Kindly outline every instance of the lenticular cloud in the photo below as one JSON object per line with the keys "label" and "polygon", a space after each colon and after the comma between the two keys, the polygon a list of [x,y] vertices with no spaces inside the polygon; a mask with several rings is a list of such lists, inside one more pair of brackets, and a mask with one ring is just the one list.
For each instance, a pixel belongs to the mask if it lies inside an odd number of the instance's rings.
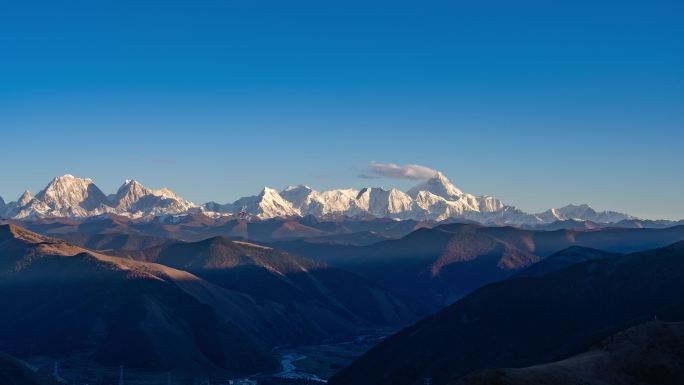
{"label": "lenticular cloud", "polygon": [[400,179],[421,180],[433,178],[438,174],[438,171],[428,167],[414,164],[403,165],[399,165],[392,163],[381,163],[371,162],[370,167],[370,172],[376,176],[389,178]]}

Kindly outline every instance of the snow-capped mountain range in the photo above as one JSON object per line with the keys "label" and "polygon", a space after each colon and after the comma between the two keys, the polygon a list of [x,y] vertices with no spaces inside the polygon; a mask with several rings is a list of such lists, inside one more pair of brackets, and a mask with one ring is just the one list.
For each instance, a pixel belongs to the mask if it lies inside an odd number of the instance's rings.
{"label": "snow-capped mountain range", "polygon": [[107,196],[89,179],[78,178],[68,174],[53,179],[44,189],[34,196],[26,190],[17,201],[6,203],[0,197],[0,215],[6,218],[29,219],[56,217],[84,218],[108,214],[114,214],[138,218],[147,216],[174,215],[201,212],[214,216],[237,215],[260,218],[307,216],[334,218],[345,217],[361,218],[367,217],[440,221],[453,220],[467,220],[485,224],[540,225],[567,220],[590,221],[600,223],[612,223],[635,218],[626,214],[610,211],[597,212],[587,205],[569,205],[559,209],[551,209],[539,214],[526,213],[491,196],[477,196],[463,192],[452,184],[443,174],[437,173],[434,177],[405,192],[393,188],[388,190],[372,187],[359,190],[353,188],[317,191],[305,185],[291,186],[281,191],[266,187],[257,195],[241,198],[232,203],[222,204],[211,202],[199,206],[180,197],[169,189],[150,189],[133,180],[126,180],[115,194]]}
{"label": "snow-capped mountain range", "polygon": [[71,217],[76,218],[91,217],[109,213],[137,217],[148,215],[181,214],[198,207],[192,203],[181,198],[171,191],[165,188],[154,190],[145,187],[137,181],[127,180],[118,190],[116,194],[107,196],[89,179],[78,178],[69,174],[54,178],[44,189],[34,196],[27,190],[21,195],[17,201],[6,204],[0,203],[0,212],[3,216],[18,219],[27,219],[51,217]]}

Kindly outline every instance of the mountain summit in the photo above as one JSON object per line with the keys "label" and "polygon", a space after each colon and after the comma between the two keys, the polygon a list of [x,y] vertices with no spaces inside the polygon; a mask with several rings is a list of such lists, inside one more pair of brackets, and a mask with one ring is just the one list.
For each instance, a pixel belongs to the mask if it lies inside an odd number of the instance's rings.
{"label": "mountain summit", "polygon": [[144,186],[136,180],[126,180],[111,200],[111,204],[116,210],[137,214],[147,215],[152,214],[163,214],[182,213],[187,211],[194,206],[191,202],[184,200],[168,189],[164,188],[157,190],[150,189]]}
{"label": "mountain summit", "polygon": [[408,191],[408,195],[414,198],[422,191],[426,191],[449,200],[454,200],[459,198],[465,194],[450,182],[442,172],[437,172],[436,176],[417,186],[416,186]]}
{"label": "mountain summit", "polygon": [[37,194],[35,198],[41,201],[54,210],[68,210],[81,209],[86,211],[90,211],[99,208],[107,203],[107,199],[103,192],[93,183],[92,179],[88,179],[77,178],[70,174],[68,174],[54,178],[45,188]]}

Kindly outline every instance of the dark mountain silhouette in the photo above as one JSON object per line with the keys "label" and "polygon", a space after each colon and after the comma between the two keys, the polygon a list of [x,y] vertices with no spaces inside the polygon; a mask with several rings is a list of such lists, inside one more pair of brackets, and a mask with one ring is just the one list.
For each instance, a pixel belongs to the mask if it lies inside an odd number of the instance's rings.
{"label": "dark mountain silhouette", "polygon": [[245,315],[250,314],[249,301],[242,296],[214,286],[188,273],[160,265],[117,258],[93,252],[57,239],[45,237],[12,225],[0,226],[0,330],[0,350],[22,357],[47,356],[80,360],[104,367],[123,365],[144,370],[159,371],[173,370],[184,373],[251,373],[277,367],[264,345],[242,328],[222,317],[216,310],[199,299],[207,295],[219,297],[222,307],[245,308]]}
{"label": "dark mountain silhouette", "polygon": [[615,257],[621,255],[617,253],[612,253],[596,249],[577,246],[572,246],[549,256],[516,274],[515,278],[542,276],[546,274],[561,270],[575,264],[591,260]]}
{"label": "dark mountain silhouette", "polygon": [[563,360],[519,369],[503,369],[489,370],[468,376],[453,383],[453,385],[526,385],[530,384],[547,385],[597,385],[601,384],[622,385],[640,384],[645,385],[678,385],[684,383],[684,323],[651,322],[639,325],[613,335],[585,352]]}
{"label": "dark mountain silhouette", "polygon": [[390,239],[390,238],[374,231],[360,231],[361,232],[335,234],[311,238],[308,238],[304,241],[312,243],[335,244],[343,245],[366,246],[386,240]]}
{"label": "dark mountain silhouette", "polygon": [[23,362],[7,354],[0,354],[0,384],[7,385],[56,385],[61,384],[51,376],[44,373],[38,373],[32,368]]}
{"label": "dark mountain silhouette", "polygon": [[512,279],[488,285],[481,288],[450,306],[387,339],[331,379],[331,385],[352,384],[356,385],[419,384],[426,377],[433,378],[435,384],[443,384],[478,370],[495,367],[522,367],[561,359],[580,352],[617,331],[654,318],[669,320],[684,320],[684,241],[667,247],[618,257],[591,260],[539,277]]}

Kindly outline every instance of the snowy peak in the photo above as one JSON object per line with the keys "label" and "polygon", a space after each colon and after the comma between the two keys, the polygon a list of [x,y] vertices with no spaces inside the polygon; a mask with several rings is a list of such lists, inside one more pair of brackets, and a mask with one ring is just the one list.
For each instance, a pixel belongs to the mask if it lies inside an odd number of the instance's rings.
{"label": "snowy peak", "polygon": [[91,217],[111,213],[128,216],[154,215],[186,213],[195,207],[192,203],[181,198],[171,191],[165,188],[157,190],[147,188],[135,180],[127,180],[114,195],[109,198],[88,178],[79,178],[69,174],[54,178],[43,190],[34,197],[27,189],[16,202],[12,202],[7,206],[3,215],[19,219],[51,217]]}
{"label": "snowy peak", "polygon": [[[481,221],[481,219],[491,213],[499,212],[506,206],[502,201],[490,196],[477,196],[465,193],[456,187],[439,171],[436,176],[417,186],[409,190],[408,194],[414,199],[421,210],[423,210],[422,215],[432,218],[445,219],[462,216],[471,220]],[[435,196],[445,200],[448,204],[435,199]]]}
{"label": "snowy peak", "polygon": [[557,209],[553,208],[537,215],[541,220],[547,223],[551,223],[557,221],[565,221],[569,220],[580,221],[587,221],[599,223],[616,223],[624,220],[637,219],[634,217],[626,214],[613,211],[597,211],[587,204],[574,205],[573,203]]}
{"label": "snowy peak", "polygon": [[226,205],[225,210],[231,213],[244,213],[256,216],[260,218],[284,217],[291,216],[300,215],[300,212],[293,207],[291,202],[287,201],[279,194],[277,190],[265,186],[258,195],[239,199],[231,205]]}
{"label": "snowy peak", "polygon": [[280,196],[278,191],[275,189],[268,187],[264,187],[261,191],[259,195],[261,197],[271,197]]}
{"label": "snowy peak", "polygon": [[570,204],[557,210],[562,216],[568,219],[573,219],[603,223],[612,223],[630,219],[635,219],[635,217],[625,214],[613,211],[602,211],[598,212],[588,205],[587,204],[575,205]]}
{"label": "snowy peak", "polygon": [[113,199],[113,203],[114,207],[127,210],[133,207],[139,200],[148,195],[152,195],[151,191],[135,180],[126,180],[122,186],[118,190]]}
{"label": "snowy peak", "polygon": [[19,207],[22,207],[26,205],[33,199],[33,195],[29,190],[25,190],[19,198],[17,202]]}
{"label": "snowy peak", "polygon": [[567,220],[567,218],[559,212],[555,207],[544,212],[537,214],[537,217],[541,220],[547,223],[554,223],[552,222]]}
{"label": "snowy peak", "polygon": [[413,188],[408,191],[408,195],[414,198],[422,191],[427,191],[435,195],[448,199],[456,199],[465,194],[462,191],[456,187],[439,171],[436,176]]}
{"label": "snowy peak", "polygon": [[171,190],[164,188],[156,190],[148,188],[135,180],[126,180],[122,186],[118,190],[111,203],[113,207],[119,211],[145,215],[154,214],[175,214],[182,213],[194,207],[192,203],[181,198]]}
{"label": "snowy peak", "polygon": [[286,192],[301,192],[303,191],[310,192],[314,190],[310,187],[306,185],[303,185],[299,184],[301,185],[292,186],[292,185],[287,187],[283,190],[281,191],[281,195]]}
{"label": "snowy peak", "polygon": [[597,212],[587,204],[583,204],[577,205],[570,204],[556,210],[556,212],[563,216],[567,218],[577,218],[596,215]]}
{"label": "snowy peak", "polygon": [[381,188],[364,188],[358,194],[356,198],[358,207],[370,214],[379,217],[402,217],[406,213],[410,212],[413,201],[406,193],[396,189],[385,190]]}
{"label": "snowy peak", "polygon": [[79,208],[88,211],[93,210],[107,204],[107,198],[97,186],[89,179],[77,178],[70,174],[67,174],[62,176],[54,178],[45,189],[40,192],[36,195],[36,199],[40,200],[53,210],[66,210],[74,208]]}
{"label": "snowy peak", "polygon": [[316,192],[308,186],[304,185],[299,185],[295,186],[289,186],[280,192],[280,196],[284,199],[290,202],[294,207],[301,208],[305,206],[309,203],[313,196]]}
{"label": "snowy peak", "polygon": [[355,214],[359,212],[356,208],[356,196],[359,192],[354,189],[337,189],[320,192],[314,190],[308,186],[302,185],[297,186],[289,186],[280,192],[281,197],[291,203],[294,209],[298,210],[303,215],[323,216],[328,215],[344,215]]}
{"label": "snowy peak", "polygon": [[299,215],[298,210],[294,209],[291,203],[283,198],[278,191],[272,188],[265,187],[262,191],[259,196],[257,215],[269,217],[278,216],[288,216]]}

